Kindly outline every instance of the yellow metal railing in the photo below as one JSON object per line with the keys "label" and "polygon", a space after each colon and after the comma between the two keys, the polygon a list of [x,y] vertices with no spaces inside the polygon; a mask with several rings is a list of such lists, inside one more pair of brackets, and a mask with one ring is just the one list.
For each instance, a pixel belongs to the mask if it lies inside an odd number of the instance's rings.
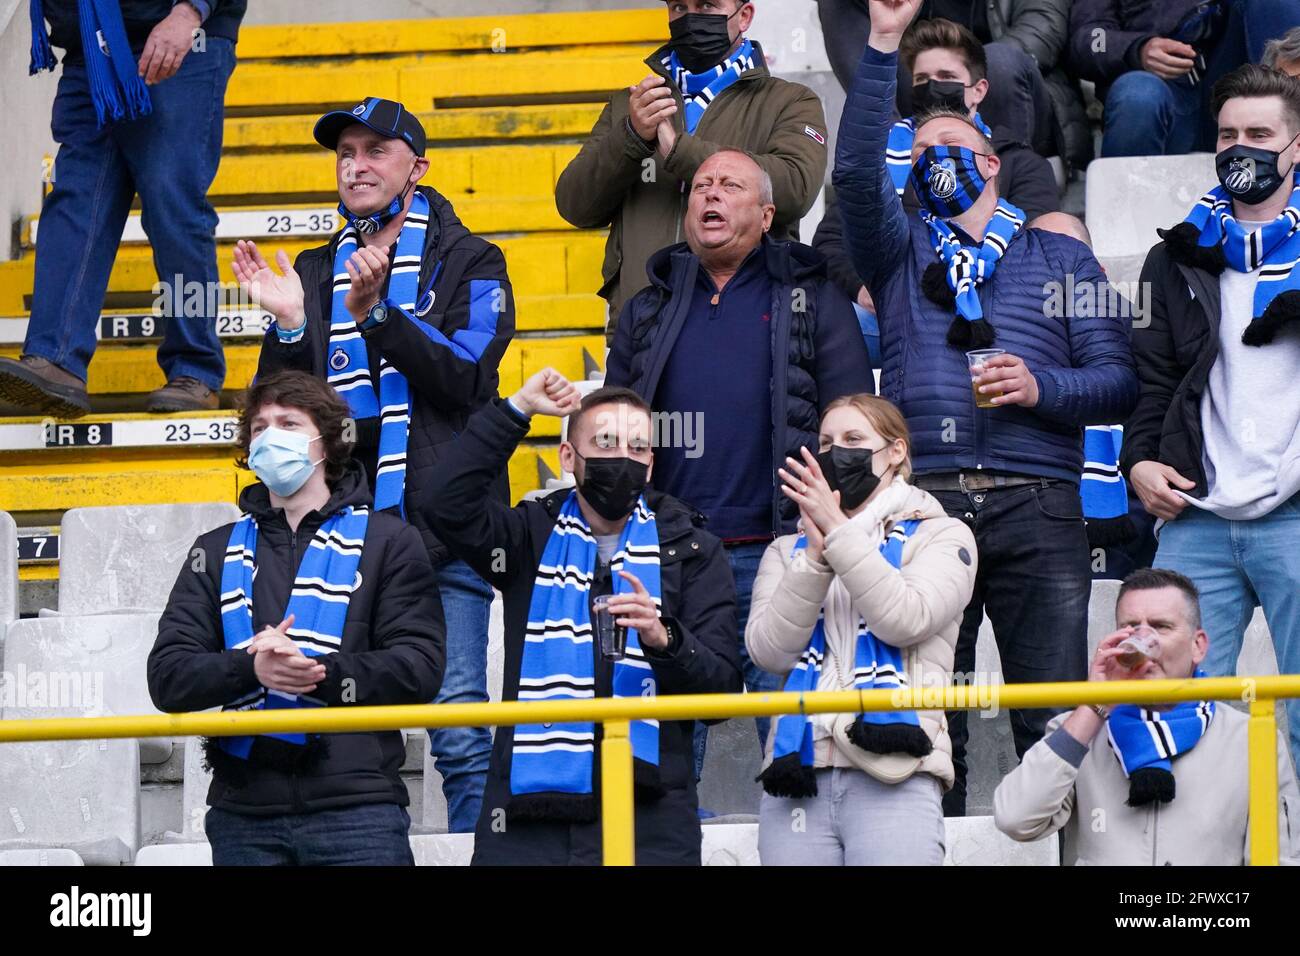
{"label": "yellow metal railing", "polygon": [[650,697],[464,704],[288,709],[248,712],[210,712],[167,715],[0,720],[0,743],[47,740],[240,735],[295,732],[312,733],[368,732],[416,727],[495,726],[535,723],[603,722],[604,732],[601,746],[603,847],[605,865],[631,865],[634,861],[633,769],[628,721],[639,719],[681,720],[894,710],[1056,708],[1086,704],[1155,704],[1209,699],[1250,703],[1248,741],[1252,865],[1278,864],[1278,794],[1275,699],[1300,697],[1300,674],[1282,676],[964,686],[840,692],[683,695]]}

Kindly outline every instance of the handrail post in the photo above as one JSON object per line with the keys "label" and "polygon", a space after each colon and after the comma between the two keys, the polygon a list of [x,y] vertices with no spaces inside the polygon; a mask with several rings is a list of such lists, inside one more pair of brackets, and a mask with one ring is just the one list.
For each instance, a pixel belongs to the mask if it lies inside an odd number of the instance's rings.
{"label": "handrail post", "polygon": [[625,720],[605,721],[601,751],[603,861],[605,866],[632,866],[635,861],[634,802],[633,791],[633,757],[629,733],[629,722]]}
{"label": "handrail post", "polygon": [[1248,731],[1250,849],[1252,866],[1277,866],[1279,861],[1278,824],[1277,730],[1275,716],[1275,700],[1271,698],[1255,698],[1250,701],[1250,715]]}

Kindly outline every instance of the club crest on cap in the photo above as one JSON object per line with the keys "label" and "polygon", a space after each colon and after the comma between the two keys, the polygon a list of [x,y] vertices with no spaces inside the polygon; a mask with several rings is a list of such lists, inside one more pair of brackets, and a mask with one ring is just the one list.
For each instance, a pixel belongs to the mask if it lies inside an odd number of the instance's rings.
{"label": "club crest on cap", "polygon": [[927,173],[927,181],[930,192],[937,200],[947,200],[955,194],[957,187],[957,178],[955,170],[955,164],[951,158],[931,163]]}
{"label": "club crest on cap", "polygon": [[360,115],[364,114],[367,105],[363,102],[354,108],[352,112],[355,115]]}
{"label": "club crest on cap", "polygon": [[1250,190],[1255,182],[1255,161],[1247,157],[1239,157],[1232,160],[1229,170],[1223,181],[1226,189],[1233,193],[1244,193]]}
{"label": "club crest on cap", "polygon": [[330,358],[329,363],[330,367],[335,371],[341,371],[349,366],[350,360],[346,352],[340,347],[335,349]]}

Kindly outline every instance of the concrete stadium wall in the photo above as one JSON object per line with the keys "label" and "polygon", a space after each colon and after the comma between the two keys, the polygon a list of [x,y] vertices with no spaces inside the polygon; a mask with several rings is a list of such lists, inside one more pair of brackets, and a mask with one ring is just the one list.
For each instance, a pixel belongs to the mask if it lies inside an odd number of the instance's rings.
{"label": "concrete stadium wall", "polygon": [[57,83],[56,74],[45,73],[32,77],[28,76],[31,37],[26,0],[0,0],[0,169],[0,256],[0,260],[15,257],[14,226],[22,217],[38,211],[41,197],[43,157],[54,154],[55,146],[49,130],[50,112]]}

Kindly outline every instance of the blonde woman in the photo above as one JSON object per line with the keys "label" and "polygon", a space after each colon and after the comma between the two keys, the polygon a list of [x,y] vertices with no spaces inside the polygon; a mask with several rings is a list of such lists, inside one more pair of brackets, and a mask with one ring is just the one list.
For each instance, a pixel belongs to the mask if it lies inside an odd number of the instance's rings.
{"label": "blonde woman", "polygon": [[[780,473],[784,493],[800,507],[802,533],[780,537],[766,550],[756,579],[746,637],[748,651],[756,665],[785,678],[785,690],[826,691],[950,684],[958,628],[976,578],[976,547],[972,533],[928,493],[910,485],[910,438],[902,414],[888,400],[857,394],[833,401],[822,415],[818,454],[802,448],[802,462],[789,458]],[[760,856],[765,865],[941,865],[945,854],[941,793],[953,784],[954,773],[943,711],[783,716],[772,723],[761,781],[765,789],[760,812]]]}

